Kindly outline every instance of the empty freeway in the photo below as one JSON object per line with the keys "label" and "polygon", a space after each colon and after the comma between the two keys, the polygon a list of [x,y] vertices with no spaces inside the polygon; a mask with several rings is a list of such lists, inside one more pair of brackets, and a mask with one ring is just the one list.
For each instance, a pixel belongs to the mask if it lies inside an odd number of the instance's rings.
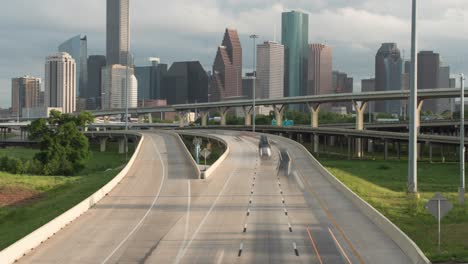
{"label": "empty freeway", "polygon": [[[412,263],[405,253],[382,231],[326,179],[305,149],[287,139],[273,136],[273,155],[270,160],[259,159],[257,151],[258,140],[252,133],[227,131],[210,131],[196,132],[220,137],[228,143],[230,151],[226,159],[208,180],[198,180],[182,144],[175,134],[164,132],[146,132],[142,147],[132,168],[124,180],[106,197],[93,208],[21,259],[18,263],[347,263]],[[286,173],[287,159],[279,153],[288,153],[295,173]]]}

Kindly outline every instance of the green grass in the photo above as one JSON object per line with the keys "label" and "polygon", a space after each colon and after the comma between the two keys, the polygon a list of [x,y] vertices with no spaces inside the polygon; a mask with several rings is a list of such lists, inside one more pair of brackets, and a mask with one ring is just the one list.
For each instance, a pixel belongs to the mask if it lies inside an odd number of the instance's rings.
{"label": "green grass", "polygon": [[[85,169],[76,176],[70,177],[58,177],[25,175],[16,175],[0,172],[0,187],[19,187],[37,191],[41,193],[41,198],[36,201],[16,206],[0,206],[0,250],[3,249],[51,220],[80,202],[103,186],[118,174],[126,163],[126,159],[125,155],[117,154],[116,147],[111,145],[106,153],[99,153],[96,146],[92,147],[91,156]],[[32,149],[10,148],[10,149],[0,149],[0,156],[5,155],[14,156],[20,158],[31,158],[37,151]],[[133,152],[134,146],[130,145],[129,158]]]}
{"label": "green grass", "polygon": [[[458,204],[459,167],[457,163],[438,163],[420,162],[418,167],[420,199],[409,198],[406,193],[407,179],[407,162],[403,161],[342,160],[322,157],[320,161],[326,167],[340,180],[387,217],[413,239],[432,262],[468,262],[468,206],[463,207]],[[442,221],[442,243],[440,252],[437,246],[437,220],[424,209],[426,203],[436,192],[440,192],[454,203],[454,208]]]}
{"label": "green grass", "polygon": [[[207,158],[206,163],[207,165],[211,165],[213,164],[222,156],[226,149],[223,143],[219,142],[215,140],[209,140],[206,138],[202,138],[201,136],[203,143],[202,141],[201,150],[202,150],[207,147],[207,143],[211,141],[211,153],[209,157]],[[194,137],[193,136],[181,135],[182,140],[195,160],[195,156],[196,158],[195,148],[192,142],[193,142]],[[199,159],[199,163],[200,165],[204,165],[205,163],[205,159],[200,155]]]}

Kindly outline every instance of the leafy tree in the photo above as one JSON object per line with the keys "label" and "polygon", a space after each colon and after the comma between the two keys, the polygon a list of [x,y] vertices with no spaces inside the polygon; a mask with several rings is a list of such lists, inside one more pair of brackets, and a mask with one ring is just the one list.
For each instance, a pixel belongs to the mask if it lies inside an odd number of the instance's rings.
{"label": "leafy tree", "polygon": [[53,110],[47,122],[43,119],[36,120],[29,126],[30,139],[40,141],[40,152],[36,154],[35,159],[42,164],[42,173],[46,175],[72,175],[76,172],[84,168],[86,160],[89,158],[89,146],[88,139],[79,131],[78,126],[83,126],[92,121],[92,118],[87,114],[82,114],[75,116],[58,112]]}

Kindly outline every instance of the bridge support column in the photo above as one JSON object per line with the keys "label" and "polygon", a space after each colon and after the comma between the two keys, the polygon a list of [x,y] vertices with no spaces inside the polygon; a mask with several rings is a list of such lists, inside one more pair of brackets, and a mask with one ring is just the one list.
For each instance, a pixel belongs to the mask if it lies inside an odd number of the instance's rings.
{"label": "bridge support column", "polygon": [[308,106],[310,110],[311,114],[311,124],[312,128],[318,128],[319,126],[319,113],[321,105],[320,103],[308,103]]}
{"label": "bridge support column", "polygon": [[229,107],[220,107],[218,110],[221,116],[221,126],[226,126],[227,124],[227,113],[229,109]]}
{"label": "bridge support column", "polygon": [[384,160],[388,160],[388,140],[384,140]]}
{"label": "bridge support column", "polygon": [[184,128],[185,126],[186,112],[178,112],[178,115],[177,115],[179,118],[179,128]]}
{"label": "bridge support column", "polygon": [[319,147],[320,142],[320,138],[318,134],[314,133],[313,136],[313,149],[314,153],[318,154],[319,153],[320,145]]}
{"label": "bridge support column", "polygon": [[[356,112],[356,130],[360,131],[364,130],[364,113],[366,109],[368,102],[366,101],[362,101],[360,105],[359,102],[353,100],[353,104]],[[362,158],[364,153],[362,145],[362,139],[357,137],[356,142],[356,153],[358,158]]]}
{"label": "bridge support column", "polygon": [[374,151],[374,141],[372,139],[368,139],[368,153],[373,153]]}
{"label": "bridge support column", "polygon": [[253,106],[243,106],[242,108],[244,113],[245,119],[245,127],[252,126],[252,120]]}
{"label": "bridge support column", "polygon": [[352,142],[352,138],[351,137],[347,137],[348,145],[347,143],[348,147],[348,160],[351,160],[352,156],[351,152],[353,151],[351,151],[352,145],[351,147]]}
{"label": "bridge support column", "polygon": [[397,154],[398,160],[401,160],[401,143],[399,140],[397,143]]}
{"label": "bridge support column", "polygon": [[208,119],[209,111],[203,111],[199,113],[201,114],[201,126],[203,127],[207,127],[208,125]]}
{"label": "bridge support column", "polygon": [[108,138],[101,138],[99,139],[100,143],[100,152],[105,152],[106,150],[106,145]]}
{"label": "bridge support column", "polygon": [[153,122],[152,113],[148,113],[147,116],[149,125],[150,124],[154,123]]}
{"label": "bridge support column", "polygon": [[287,105],[273,105],[274,112],[275,114],[276,122],[277,126],[282,127],[283,125],[283,119],[285,107]]}
{"label": "bridge support column", "polygon": [[119,154],[123,154],[127,152],[128,152],[128,148],[127,139],[125,138],[123,138],[118,140],[119,144]]}
{"label": "bridge support column", "polygon": [[138,115],[138,123],[145,123],[144,116],[145,115]]}
{"label": "bridge support column", "polygon": [[421,116],[421,111],[423,106],[424,100],[418,99],[417,109],[416,118],[416,122],[417,134],[421,133],[420,132],[421,121],[420,123]]}
{"label": "bridge support column", "polygon": [[429,143],[429,160],[431,164],[433,161],[433,144],[431,143]]}

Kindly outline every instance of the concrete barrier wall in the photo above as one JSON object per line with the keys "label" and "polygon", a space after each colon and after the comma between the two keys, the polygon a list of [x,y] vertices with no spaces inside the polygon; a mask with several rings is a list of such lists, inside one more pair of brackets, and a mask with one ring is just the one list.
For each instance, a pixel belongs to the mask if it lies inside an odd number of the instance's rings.
{"label": "concrete barrier wall", "polygon": [[195,171],[197,175],[196,175],[198,179],[200,179],[202,175],[202,173],[198,165],[194,159],[192,155],[187,147],[183,141],[180,135],[180,134],[172,132],[167,132],[169,133],[176,137],[182,146],[188,159],[189,159],[191,164]]}
{"label": "concrete barrier wall", "polygon": [[[215,136],[209,135],[193,132],[176,132],[180,135],[196,136],[206,138],[208,138],[219,141],[225,145],[226,149],[222,156],[218,158],[218,160],[207,169],[209,170],[203,171],[202,170],[201,177],[203,179],[208,179],[215,170],[222,164],[229,154],[230,152],[229,146],[227,142],[223,139],[219,137]],[[190,153],[189,153],[192,158],[193,161],[193,158]]]}
{"label": "concrete barrier wall", "polygon": [[411,260],[414,264],[429,264],[431,263],[418,246],[411,239],[386,217],[374,208],[345,185],[326,169],[303,145],[291,140],[292,143],[295,144],[304,150],[309,156],[315,165],[326,179],[337,189],[341,192],[365,215],[388,236],[394,241]]}
{"label": "concrete barrier wall", "polygon": [[20,258],[54,235],[62,229],[87,211],[97,203],[116,187],[127,174],[133,165],[141,149],[142,144],[144,140],[144,136],[138,134],[140,137],[140,141],[133,155],[130,160],[121,172],[103,187],[80,203],[54,219],[49,222],[0,252],[0,263],[13,263]]}

